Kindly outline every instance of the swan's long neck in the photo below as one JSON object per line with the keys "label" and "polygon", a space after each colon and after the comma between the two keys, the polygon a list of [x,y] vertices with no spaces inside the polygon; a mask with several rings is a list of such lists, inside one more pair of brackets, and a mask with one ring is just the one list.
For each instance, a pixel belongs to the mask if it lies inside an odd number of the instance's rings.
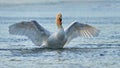
{"label": "swan's long neck", "polygon": [[62,26],[62,14],[60,12],[58,15],[57,13],[56,19],[56,23],[58,28],[57,37],[59,40],[64,40],[65,36],[65,34],[64,30]]}
{"label": "swan's long neck", "polygon": [[62,24],[62,14],[60,13],[58,14],[57,14],[56,18],[56,22],[58,29],[61,29],[59,30],[63,29]]}

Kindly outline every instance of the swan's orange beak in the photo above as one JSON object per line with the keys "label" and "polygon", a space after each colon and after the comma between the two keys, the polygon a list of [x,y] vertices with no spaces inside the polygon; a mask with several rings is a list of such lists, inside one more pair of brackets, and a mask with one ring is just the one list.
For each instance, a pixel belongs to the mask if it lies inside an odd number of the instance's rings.
{"label": "swan's orange beak", "polygon": [[61,26],[62,24],[62,14],[60,13],[58,13],[56,17],[56,22],[58,26]]}

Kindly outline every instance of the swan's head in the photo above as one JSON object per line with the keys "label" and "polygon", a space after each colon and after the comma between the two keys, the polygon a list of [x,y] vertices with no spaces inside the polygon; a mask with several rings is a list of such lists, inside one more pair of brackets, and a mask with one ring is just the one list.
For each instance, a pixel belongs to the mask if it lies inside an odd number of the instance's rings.
{"label": "swan's head", "polygon": [[62,14],[60,13],[59,12],[56,16],[56,23],[58,27],[58,28],[62,27]]}

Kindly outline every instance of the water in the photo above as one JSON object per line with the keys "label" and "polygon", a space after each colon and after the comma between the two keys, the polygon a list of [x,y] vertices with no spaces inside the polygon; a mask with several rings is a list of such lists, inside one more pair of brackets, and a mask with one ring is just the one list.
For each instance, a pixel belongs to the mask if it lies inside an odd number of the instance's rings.
{"label": "water", "polygon": [[[61,1],[63,2],[56,2],[41,4],[33,4],[13,5],[1,5],[0,8],[0,59],[0,68],[39,68],[43,67],[43,68],[47,67],[54,68],[59,68],[63,67],[70,68],[76,67],[81,68],[102,68],[100,67],[107,68],[118,68],[120,65],[120,30],[120,13],[119,15],[120,7],[120,2],[118,1],[94,1],[72,2],[74,3],[69,2],[65,2]],[[72,21],[76,21],[89,24],[97,28],[101,31],[99,36],[94,38],[77,38],[71,41],[70,44],[66,45],[64,49],[40,49],[31,42],[27,37],[23,36],[10,35],[8,31],[8,26],[21,21],[26,21],[35,20],[37,21],[43,26],[47,29],[50,29],[51,32],[56,32],[57,28],[55,22],[55,15],[60,11],[63,15],[63,24],[64,28],[68,26]]]}

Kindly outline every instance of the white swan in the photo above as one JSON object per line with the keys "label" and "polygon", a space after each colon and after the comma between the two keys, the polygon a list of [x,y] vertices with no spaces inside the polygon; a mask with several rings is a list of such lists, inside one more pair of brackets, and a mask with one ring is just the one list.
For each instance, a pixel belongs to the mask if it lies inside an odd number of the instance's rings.
{"label": "white swan", "polygon": [[51,33],[40,25],[35,21],[32,21],[28,22],[24,21],[19,23],[14,24],[10,26],[9,25],[9,30],[10,34],[19,35],[24,35],[31,39],[32,42],[36,45],[41,46],[39,47],[54,48],[63,48],[65,44],[70,42],[73,39],[80,36],[87,37],[91,37],[98,36],[99,32],[100,31],[95,28],[89,25],[80,23],[79,22],[75,22],[71,23],[68,27],[64,29],[62,26],[62,14],[60,13],[58,13],[56,17],[56,23],[58,28],[58,32],[53,33],[53,34]]}

